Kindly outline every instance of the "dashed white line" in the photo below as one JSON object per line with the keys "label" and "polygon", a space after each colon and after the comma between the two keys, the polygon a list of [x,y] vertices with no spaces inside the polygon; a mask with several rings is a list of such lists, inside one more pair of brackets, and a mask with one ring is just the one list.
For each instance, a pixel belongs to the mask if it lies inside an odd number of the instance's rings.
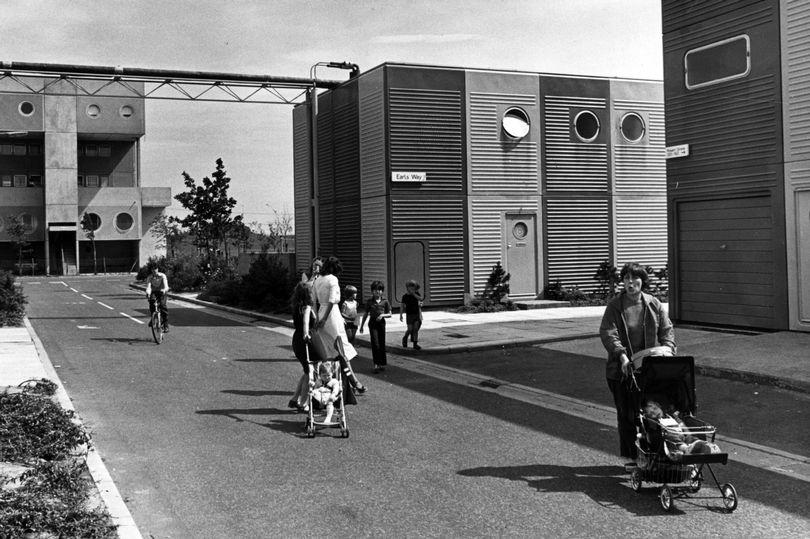
{"label": "dashed white line", "polygon": [[102,302],[98,301],[97,302],[98,304],[108,309],[113,310],[114,310],[114,308]]}
{"label": "dashed white line", "polygon": [[89,296],[88,296],[85,294],[81,294],[81,296],[89,300],[93,300],[93,298]]}
{"label": "dashed white line", "polygon": [[71,287],[69,287],[70,290],[76,293],[79,293],[78,290],[75,289]]}
{"label": "dashed white line", "polygon": [[126,317],[140,324],[144,324],[144,322],[125,313],[121,312],[118,313],[125,317]]}

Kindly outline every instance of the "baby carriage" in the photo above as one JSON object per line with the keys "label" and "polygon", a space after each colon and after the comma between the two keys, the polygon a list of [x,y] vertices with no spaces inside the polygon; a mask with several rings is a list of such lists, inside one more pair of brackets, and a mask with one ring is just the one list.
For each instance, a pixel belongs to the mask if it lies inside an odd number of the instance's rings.
{"label": "baby carriage", "polygon": [[[675,498],[721,498],[727,511],[732,512],[737,508],[738,500],[735,488],[729,483],[720,484],[710,465],[718,463],[725,465],[729,454],[721,452],[714,443],[716,428],[695,417],[696,405],[694,358],[686,356],[669,357],[647,357],[634,376],[638,388],[639,406],[637,406],[637,437],[638,457],[637,464],[631,471],[631,486],[636,492],[640,491],[644,481],[661,484],[659,495],[660,504],[665,511],[672,511]],[[694,496],[701,488],[704,478],[704,470],[708,471],[720,492],[720,496]],[[654,413],[656,406],[672,415],[663,415]],[[654,402],[644,412],[641,407],[650,401]]]}
{"label": "baby carriage", "polygon": [[318,361],[314,366],[315,382],[311,383],[308,395],[308,415],[305,425],[307,437],[311,438],[315,436],[316,428],[339,428],[342,438],[349,438],[349,432],[345,410],[344,387],[341,370],[335,361]]}

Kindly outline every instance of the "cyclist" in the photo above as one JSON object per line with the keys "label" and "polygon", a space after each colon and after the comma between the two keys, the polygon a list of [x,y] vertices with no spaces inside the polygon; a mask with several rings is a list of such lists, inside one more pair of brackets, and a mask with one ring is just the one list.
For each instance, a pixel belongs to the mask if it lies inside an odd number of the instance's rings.
{"label": "cyclist", "polygon": [[[147,278],[146,293],[149,304],[150,314],[153,313],[156,307],[160,309],[161,318],[164,328],[164,332],[169,332],[167,300],[167,295],[169,288],[167,277],[164,273],[160,271],[154,262],[150,262],[148,266],[149,268],[149,274]],[[151,319],[149,324],[151,328]]]}

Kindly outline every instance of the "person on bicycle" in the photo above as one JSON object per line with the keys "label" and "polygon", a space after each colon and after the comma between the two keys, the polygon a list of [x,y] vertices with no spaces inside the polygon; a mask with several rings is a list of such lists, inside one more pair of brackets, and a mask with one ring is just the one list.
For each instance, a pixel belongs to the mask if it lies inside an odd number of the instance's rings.
{"label": "person on bicycle", "polygon": [[166,274],[160,271],[155,263],[149,263],[149,275],[147,276],[146,293],[149,304],[150,314],[155,312],[155,307],[159,308],[164,331],[169,332],[167,300],[167,294],[169,290],[168,280]]}

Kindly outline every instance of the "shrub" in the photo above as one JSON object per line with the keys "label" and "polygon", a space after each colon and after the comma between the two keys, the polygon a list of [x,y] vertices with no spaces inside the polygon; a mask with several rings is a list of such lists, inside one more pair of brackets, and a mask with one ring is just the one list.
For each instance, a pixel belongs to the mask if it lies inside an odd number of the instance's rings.
{"label": "shrub", "polygon": [[261,254],[250,266],[247,274],[243,276],[242,281],[243,292],[242,303],[245,307],[258,309],[265,312],[278,312],[287,310],[289,300],[295,283],[291,277],[289,270],[278,260],[265,254]]}
{"label": "shrub", "polygon": [[593,278],[599,282],[599,293],[604,297],[609,298],[615,296],[621,280],[620,277],[620,270],[608,260],[601,262]]}
{"label": "shrub", "polygon": [[21,288],[15,285],[15,278],[12,273],[6,271],[0,270],[0,327],[7,326],[21,326],[25,315],[25,305],[27,301]]}
{"label": "shrub", "polygon": [[484,289],[483,296],[484,300],[490,300],[495,303],[501,303],[502,300],[507,297],[510,291],[510,287],[509,282],[510,278],[510,274],[505,272],[499,261],[493,267]]}
{"label": "shrub", "polygon": [[204,275],[201,268],[201,260],[196,256],[187,254],[168,259],[164,256],[156,256],[150,257],[147,265],[142,266],[136,275],[136,279],[142,281],[148,276],[148,263],[155,263],[160,271],[166,273],[169,283],[170,289],[177,292],[191,290],[198,290],[204,285],[205,281]]}
{"label": "shrub", "polygon": [[239,305],[241,301],[243,290],[241,282],[238,277],[229,279],[213,279],[208,282],[198,296],[199,299],[216,303],[228,305]]}

